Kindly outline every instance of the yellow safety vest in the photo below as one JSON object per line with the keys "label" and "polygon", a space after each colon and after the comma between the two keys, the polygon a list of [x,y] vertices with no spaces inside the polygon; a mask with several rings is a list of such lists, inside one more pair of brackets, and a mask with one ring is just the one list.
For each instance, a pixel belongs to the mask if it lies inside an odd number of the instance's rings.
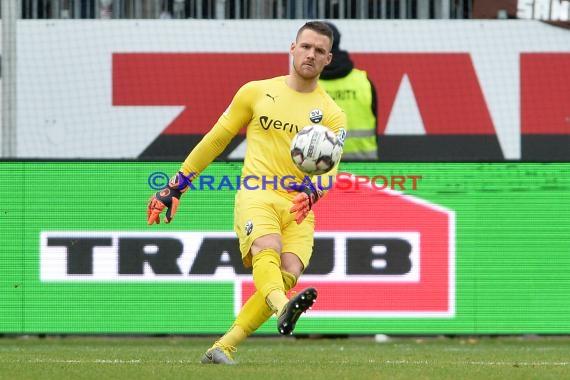
{"label": "yellow safety vest", "polygon": [[377,150],[376,119],[372,111],[372,101],[371,86],[365,71],[353,69],[348,75],[342,78],[334,79],[320,79],[319,83],[325,90],[345,112],[348,120],[347,131],[347,136],[344,144],[343,155],[343,160],[378,160],[378,155]]}

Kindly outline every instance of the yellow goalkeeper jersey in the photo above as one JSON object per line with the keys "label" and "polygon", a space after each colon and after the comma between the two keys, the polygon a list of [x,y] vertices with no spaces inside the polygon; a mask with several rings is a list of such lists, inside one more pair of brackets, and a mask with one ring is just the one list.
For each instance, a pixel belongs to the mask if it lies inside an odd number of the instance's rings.
{"label": "yellow goalkeeper jersey", "polygon": [[[342,139],[346,133],[346,115],[325,91],[320,87],[309,93],[296,92],[286,84],[286,75],[269,79],[249,82],[238,90],[229,106],[212,128],[188,156],[182,165],[181,171],[192,178],[200,174],[217,156],[221,154],[231,140],[243,127],[247,128],[246,132],[247,146],[242,174],[242,179],[249,176],[269,181],[276,177],[278,186],[281,178],[295,176],[294,182],[302,183],[306,176],[294,164],[290,156],[290,145],[294,135],[304,127],[311,124],[321,124],[328,127]],[[332,171],[323,175],[329,177],[336,173],[338,165]],[[328,179],[323,179],[323,184],[329,184]]]}

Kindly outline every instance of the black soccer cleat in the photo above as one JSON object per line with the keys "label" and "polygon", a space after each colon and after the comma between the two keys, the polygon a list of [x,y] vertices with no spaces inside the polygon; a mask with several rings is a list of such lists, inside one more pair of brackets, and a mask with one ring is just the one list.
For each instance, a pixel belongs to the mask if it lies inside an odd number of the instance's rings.
{"label": "black soccer cleat", "polygon": [[278,318],[278,332],[283,335],[291,335],[295,327],[295,325],[301,314],[310,309],[315,302],[317,297],[317,290],[313,288],[307,288],[293,296],[285,306]]}

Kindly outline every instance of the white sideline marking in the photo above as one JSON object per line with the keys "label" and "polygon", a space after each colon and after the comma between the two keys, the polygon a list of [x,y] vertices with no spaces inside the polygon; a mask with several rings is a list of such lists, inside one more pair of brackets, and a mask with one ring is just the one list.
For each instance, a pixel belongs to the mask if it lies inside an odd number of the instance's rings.
{"label": "white sideline marking", "polygon": [[566,366],[570,365],[570,362],[550,362],[546,361],[534,362],[518,362],[514,361],[510,362],[502,361],[486,361],[448,362],[419,361],[399,360],[394,361],[392,360],[381,361],[386,364],[401,364],[424,365],[429,365],[431,366],[441,364],[464,364],[468,365],[501,366]]}
{"label": "white sideline marking", "polygon": [[[31,364],[35,363],[62,364],[142,364],[146,362],[139,359],[124,360],[116,359],[101,359],[87,360],[65,359],[34,359],[12,360],[1,360],[0,358],[0,363],[22,363]],[[196,361],[188,360],[168,360],[164,361],[158,361],[158,363],[171,364],[182,364],[193,363]],[[154,361],[147,361],[147,363],[157,363]]]}
{"label": "white sideline marking", "polygon": [[[570,366],[570,362],[555,362],[543,361],[531,362],[501,361],[468,361],[464,362],[460,361],[454,362],[447,361],[443,362],[419,360],[418,361],[410,360],[382,360],[384,361],[368,360],[372,363],[398,365],[420,365],[431,366],[456,364],[459,365],[496,366],[558,366],[556,367]],[[39,363],[62,364],[126,364],[142,364],[146,362],[139,359],[124,360],[116,359],[75,360],[75,359],[35,359],[11,360],[0,360],[0,363],[24,363],[28,364]],[[147,363],[182,364],[196,363],[196,361],[190,360],[167,360],[165,361],[147,361]]]}

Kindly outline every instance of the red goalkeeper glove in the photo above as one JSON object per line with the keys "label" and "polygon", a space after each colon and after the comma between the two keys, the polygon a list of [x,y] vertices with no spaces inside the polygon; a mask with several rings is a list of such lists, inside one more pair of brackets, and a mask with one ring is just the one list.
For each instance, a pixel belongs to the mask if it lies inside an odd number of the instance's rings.
{"label": "red goalkeeper glove", "polygon": [[297,224],[301,224],[306,217],[309,213],[313,206],[323,194],[322,190],[321,190],[314,186],[308,187],[303,187],[298,194],[294,197],[293,201],[293,205],[290,209],[290,213],[294,213],[294,216]]}
{"label": "red goalkeeper glove", "polygon": [[150,199],[147,206],[147,221],[149,226],[155,223],[160,224],[160,213],[167,207],[167,211],[164,218],[164,223],[170,223],[176,213],[182,193],[188,190],[188,180],[181,171],[174,176],[170,180],[167,187],[164,189],[155,193]]}

